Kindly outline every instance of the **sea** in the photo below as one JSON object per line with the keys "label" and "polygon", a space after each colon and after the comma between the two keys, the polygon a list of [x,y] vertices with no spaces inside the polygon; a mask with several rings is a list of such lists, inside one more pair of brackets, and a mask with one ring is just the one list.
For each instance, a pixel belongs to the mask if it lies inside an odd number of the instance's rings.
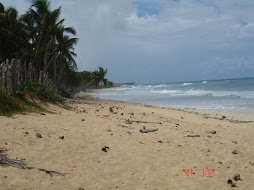
{"label": "sea", "polygon": [[233,79],[213,80],[189,82],[164,83],[158,84],[147,84],[123,85],[122,87],[108,90],[99,90],[96,95],[98,98],[105,99],[122,101],[126,102],[139,103],[147,105],[152,105],[161,107],[180,108],[207,110],[242,113],[254,113],[254,78],[245,78],[241,79]]}

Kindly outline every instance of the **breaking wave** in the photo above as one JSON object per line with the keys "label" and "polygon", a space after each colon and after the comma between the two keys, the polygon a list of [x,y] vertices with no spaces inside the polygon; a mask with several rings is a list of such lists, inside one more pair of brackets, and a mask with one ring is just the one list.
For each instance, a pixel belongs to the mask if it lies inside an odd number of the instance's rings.
{"label": "breaking wave", "polygon": [[167,90],[163,89],[165,90],[152,90],[150,91],[151,93],[166,94],[174,96],[206,96],[221,97],[225,97],[242,98],[249,98],[253,99],[254,97],[254,91],[217,91],[198,90],[195,90],[191,89],[186,91],[180,90]]}
{"label": "breaking wave", "polygon": [[183,83],[183,86],[192,85],[192,83]]}

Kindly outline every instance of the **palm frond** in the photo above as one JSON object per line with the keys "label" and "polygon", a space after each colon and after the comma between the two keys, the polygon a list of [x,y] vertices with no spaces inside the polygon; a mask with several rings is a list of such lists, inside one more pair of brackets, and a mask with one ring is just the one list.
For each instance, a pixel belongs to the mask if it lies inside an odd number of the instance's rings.
{"label": "palm frond", "polygon": [[65,29],[64,27],[64,32],[74,34],[72,35],[76,35],[76,30],[72,27],[66,27]]}

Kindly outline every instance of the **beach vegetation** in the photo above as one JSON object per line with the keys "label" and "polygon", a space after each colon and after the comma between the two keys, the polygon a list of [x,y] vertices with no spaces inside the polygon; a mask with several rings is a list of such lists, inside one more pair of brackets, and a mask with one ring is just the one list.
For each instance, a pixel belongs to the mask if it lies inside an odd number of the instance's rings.
{"label": "beach vegetation", "polygon": [[[77,33],[74,27],[65,26],[65,19],[61,17],[61,7],[52,9],[50,0],[32,0],[29,9],[23,15],[19,15],[18,10],[14,7],[5,7],[3,3],[0,3],[0,75],[1,107],[5,106],[6,113],[11,113],[11,110],[21,111],[23,109],[17,104],[21,98],[15,96],[21,93],[29,94],[34,94],[39,98],[52,102],[63,102],[61,95],[67,97],[77,88],[81,86],[92,88],[96,88],[102,86],[106,87],[114,84],[105,78],[108,70],[100,66],[96,71],[78,71],[76,60],[75,46],[80,40],[76,37]],[[10,65],[11,69],[7,71]]]}
{"label": "beach vegetation", "polygon": [[47,112],[47,110],[42,106],[34,101],[30,99],[25,96],[21,95],[17,95],[15,96],[9,95],[2,91],[0,91],[0,115],[5,116],[10,116],[15,113],[32,112]]}
{"label": "beach vegetation", "polygon": [[63,100],[63,99],[58,93],[47,86],[37,82],[33,82],[22,86],[22,91],[26,93],[31,93],[36,94],[37,97],[43,100],[48,101],[53,103],[58,102],[62,102]]}

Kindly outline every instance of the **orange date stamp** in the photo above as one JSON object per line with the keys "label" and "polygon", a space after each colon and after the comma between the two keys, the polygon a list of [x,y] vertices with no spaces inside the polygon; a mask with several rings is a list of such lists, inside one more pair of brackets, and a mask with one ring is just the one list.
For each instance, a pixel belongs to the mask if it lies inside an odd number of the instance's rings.
{"label": "orange date stamp", "polygon": [[[206,177],[211,177],[215,176],[215,169],[202,169],[200,173],[201,173],[203,177],[208,176]],[[195,173],[192,168],[188,169],[187,167],[185,170],[185,175],[188,176],[193,176],[194,173],[195,175]]]}

